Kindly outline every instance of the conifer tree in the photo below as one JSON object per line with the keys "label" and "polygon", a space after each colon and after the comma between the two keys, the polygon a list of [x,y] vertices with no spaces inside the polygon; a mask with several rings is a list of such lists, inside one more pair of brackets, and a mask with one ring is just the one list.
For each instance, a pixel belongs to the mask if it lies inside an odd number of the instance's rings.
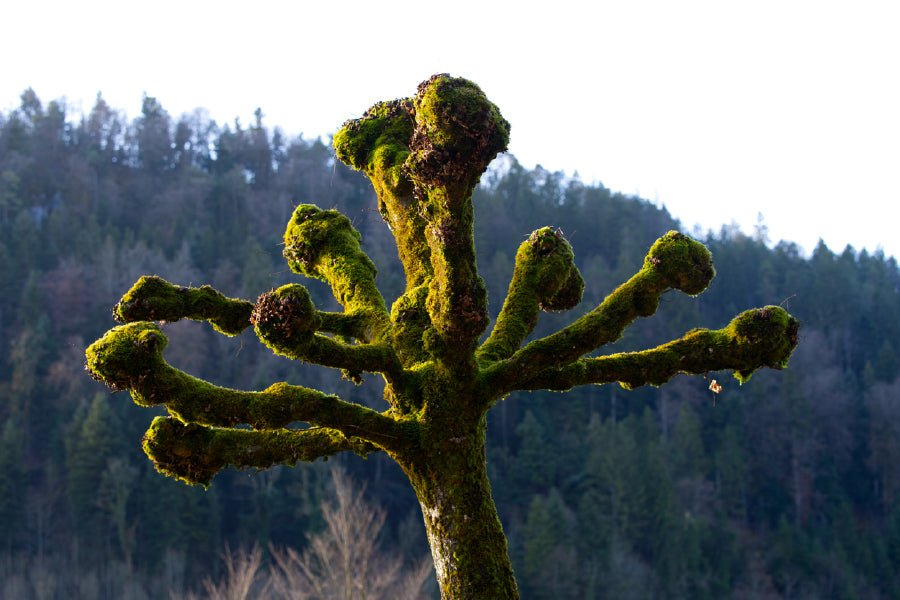
{"label": "conifer tree", "polygon": [[[360,248],[360,235],[343,214],[311,205],[298,205],[286,229],[284,255],[294,273],[325,280],[344,309],[340,314],[318,311],[304,286],[294,283],[262,294],[255,302],[228,298],[208,286],[193,288],[173,285],[157,277],[142,277],[113,310],[120,323],[87,349],[87,369],[114,390],[129,389],[136,404],[166,406],[170,416],[156,418],[144,438],[144,449],[160,472],[204,487],[226,466],[257,468],[314,460],[350,450],[361,455],[384,451],[404,469],[421,505],[442,596],[448,599],[518,598],[505,538],[491,496],[485,462],[486,413],[514,390],[567,390],[575,386],[618,382],[626,388],[662,384],[677,374],[729,369],[743,382],[759,367],[783,368],[797,342],[798,322],[778,306],[747,310],[721,330],[694,329],[679,339],[646,351],[592,356],[592,352],[617,339],[635,318],[654,315],[662,294],[674,288],[692,296],[704,291],[715,273],[710,253],[701,243],[672,231],[652,245],[639,272],[611,293],[601,304],[554,334],[526,342],[542,312],[572,309],[580,301],[584,284],[568,242],[557,228],[536,229],[519,247],[507,299],[489,336],[486,290],[475,263],[472,192],[490,161],[508,146],[509,124],[475,84],[440,74],[421,84],[414,97],[377,103],[360,118],[346,122],[333,141],[338,159],[368,175],[378,195],[378,209],[395,237],[406,277],[406,289],[389,310],[375,284],[376,267]],[[382,412],[305,387],[276,383],[262,392],[244,392],[215,386],[168,366],[162,355],[168,339],[153,321],[174,321],[183,318],[208,321],[221,333],[234,336],[249,327],[277,354],[336,369],[358,384],[366,373],[383,376],[388,409]]]}

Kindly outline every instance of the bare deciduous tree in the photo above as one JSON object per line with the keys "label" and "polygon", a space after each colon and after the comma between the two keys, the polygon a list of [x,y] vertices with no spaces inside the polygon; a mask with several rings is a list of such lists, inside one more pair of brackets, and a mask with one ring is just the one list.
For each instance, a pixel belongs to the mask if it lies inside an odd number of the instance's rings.
{"label": "bare deciduous tree", "polygon": [[302,554],[289,547],[272,553],[276,566],[273,570],[272,587],[285,600],[311,600],[324,599],[347,600],[417,600],[424,598],[422,590],[432,571],[430,563],[424,562],[412,570],[405,569],[401,556],[385,554],[379,545],[379,536],[385,521],[385,511],[372,507],[361,489],[354,489],[348,476],[339,470],[333,470],[335,500],[323,504],[323,514],[326,524],[326,530],[310,537],[308,547]]}

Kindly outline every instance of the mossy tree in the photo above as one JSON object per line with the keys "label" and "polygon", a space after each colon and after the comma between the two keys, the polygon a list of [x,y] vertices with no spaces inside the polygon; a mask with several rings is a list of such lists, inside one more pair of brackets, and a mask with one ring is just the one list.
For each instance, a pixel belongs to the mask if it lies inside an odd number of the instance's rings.
{"label": "mossy tree", "polygon": [[[547,227],[534,231],[518,250],[508,295],[491,333],[482,341],[489,324],[485,286],[475,267],[472,192],[490,161],[507,147],[510,125],[474,83],[438,74],[420,85],[415,97],[374,104],[361,119],[348,121],[333,139],[338,158],[369,176],[377,193],[380,213],[394,234],[408,285],[389,311],[375,284],[376,267],[360,248],[360,235],[342,214],[307,204],[297,207],[285,233],[284,255],[294,272],[328,282],[344,313],[318,312],[303,285],[293,284],[262,294],[255,303],[228,298],[210,287],[190,288],[173,285],[157,277],[142,277],[113,310],[120,323],[87,349],[87,369],[114,390],[128,389],[138,405],[166,405],[170,416],[156,418],[144,438],[144,449],[160,471],[193,484],[208,485],[216,473],[227,466],[258,468],[315,460],[349,450],[361,455],[383,450],[405,470],[420,502],[443,598],[518,598],[505,540],[491,495],[485,464],[486,413],[513,390],[567,390],[575,386],[618,382],[627,388],[662,384],[675,375],[730,369],[743,381],[759,367],[783,368],[797,342],[798,321],[776,306],[746,311],[721,330],[694,330],[677,340],[647,351],[591,356],[594,351],[617,339],[635,318],[652,316],[662,294],[674,288],[693,296],[703,291],[715,274],[710,253],[701,243],[672,231],[652,245],[641,269],[592,310],[554,334],[527,342],[541,311],[569,310],[580,302],[584,281],[575,265],[571,247],[560,231]],[[382,412],[307,388],[278,382],[262,392],[244,392],[214,386],[169,366],[161,356],[168,340],[154,322],[183,319],[207,320],[221,333],[234,336],[250,326],[275,353],[340,370],[358,384],[366,372],[383,376],[388,409]]]}

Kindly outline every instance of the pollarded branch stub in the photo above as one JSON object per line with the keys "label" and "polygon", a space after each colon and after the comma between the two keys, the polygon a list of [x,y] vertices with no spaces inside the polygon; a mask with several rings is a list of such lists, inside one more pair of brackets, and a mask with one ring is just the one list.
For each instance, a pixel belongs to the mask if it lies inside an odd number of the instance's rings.
{"label": "pollarded branch stub", "polygon": [[308,341],[319,328],[321,321],[306,288],[298,284],[290,284],[260,295],[251,315],[251,321],[259,338],[276,351],[288,344],[295,345]]}
{"label": "pollarded branch stub", "polygon": [[379,212],[392,231],[397,241],[399,255],[406,273],[408,289],[422,284],[431,274],[429,251],[424,232],[426,226],[421,214],[413,183],[406,172],[404,164],[410,155],[410,141],[414,127],[412,98],[375,103],[361,118],[346,121],[340,131],[335,134],[333,144],[337,158],[346,164],[365,173],[372,183],[378,197]]}
{"label": "pollarded branch stub", "polygon": [[[560,230],[546,227],[533,232],[519,250],[522,255],[522,270],[528,270],[531,266],[536,272],[536,278],[533,285],[540,309],[546,312],[568,310],[575,307],[580,302],[584,287],[584,281],[574,262],[574,252]],[[517,252],[516,269],[520,266],[520,257]],[[531,251],[522,253],[521,249],[530,249]]]}
{"label": "pollarded branch stub", "polygon": [[85,367],[94,379],[104,383],[113,391],[132,389],[140,385],[157,369],[163,365],[162,352],[169,341],[156,324],[149,322],[136,322],[115,327],[88,347],[85,354]]}
{"label": "pollarded branch stub", "polygon": [[735,370],[735,376],[742,382],[749,380],[757,365],[777,369],[784,368],[792,352],[799,342],[799,321],[778,306],[769,305],[763,308],[748,310],[734,318],[726,330],[730,334],[735,345],[754,349],[753,359],[750,366]]}
{"label": "pollarded branch stub", "polygon": [[508,148],[510,125],[477,85],[463,78],[453,78],[446,74],[439,74],[420,84],[413,102],[415,127],[409,146],[412,153],[406,163],[406,170],[414,181],[429,188],[434,188],[459,185],[473,186],[495,156]]}
{"label": "pollarded branch stub", "polygon": [[[402,367],[394,349],[388,340],[372,341],[373,320],[383,326],[386,319],[366,313],[343,314],[323,313],[316,311],[308,292],[301,284],[290,284],[261,295],[251,316],[257,336],[275,353],[293,359],[306,361],[323,366],[341,369],[345,377],[357,384],[363,383],[362,372],[382,372],[390,381],[399,383],[402,376]],[[316,334],[326,324],[332,333],[357,339],[360,344],[346,344],[332,338]]]}
{"label": "pollarded branch stub", "polygon": [[403,165],[410,154],[409,143],[414,127],[412,100],[407,98],[377,103],[368,109],[361,118],[346,121],[341,129],[334,137],[333,144],[337,157],[346,164],[367,174],[375,186],[380,196],[387,192],[396,195],[411,194],[412,184],[403,172]]}
{"label": "pollarded branch stub", "polygon": [[157,276],[143,276],[134,285],[113,308],[113,315],[116,320],[122,323],[142,321],[162,321],[173,322],[184,318],[201,321],[208,320],[218,332],[231,336],[239,334],[250,325],[249,317],[253,307],[252,303],[238,299],[228,298],[210,286],[206,285],[199,288],[176,286]]}
{"label": "pollarded branch stub", "polygon": [[655,242],[646,256],[644,266],[652,269],[661,276],[665,284],[692,296],[699,294],[706,289],[715,274],[711,253],[704,245],[679,232],[671,231]]}

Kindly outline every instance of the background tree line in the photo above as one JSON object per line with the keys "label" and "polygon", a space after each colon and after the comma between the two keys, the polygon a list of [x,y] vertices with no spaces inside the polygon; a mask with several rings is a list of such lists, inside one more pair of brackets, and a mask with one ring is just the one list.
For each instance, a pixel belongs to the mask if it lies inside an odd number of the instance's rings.
{"label": "background tree line", "polygon": [[[180,284],[208,284],[246,300],[289,280],[278,244],[294,206],[303,202],[338,208],[352,219],[379,271],[377,282],[390,303],[405,285],[392,237],[375,209],[375,195],[365,178],[341,165],[321,140],[291,139],[265,125],[260,109],[251,124],[217,124],[201,109],[174,120],[153,97],[144,97],[141,115],[129,122],[99,96],[89,115],[69,115],[63,102],[43,103],[30,88],[17,109],[0,115],[0,546],[0,582],[15,579],[35,598],[57,598],[66,588],[98,591],[96,597],[155,597],[203,590],[203,580],[225,574],[222,549],[272,545],[303,550],[307,535],[325,528],[321,506],[332,484],[323,465],[221,474],[208,491],[187,487],[155,473],[138,446],[151,418],[123,395],[112,396],[83,372],[83,348],[112,325],[110,309],[140,275],[154,273]],[[716,398],[702,377],[683,377],[663,388],[629,391],[614,386],[512,395],[490,414],[489,459],[493,488],[524,598],[900,598],[900,359],[897,354],[900,272],[894,258],[847,248],[838,255],[820,243],[807,258],[789,241],[771,245],[762,222],[750,237],[731,224],[716,232],[692,232],[712,250],[718,275],[706,292],[694,300],[672,294],[654,318],[630,327],[612,351],[649,347],[697,326],[721,326],[743,308],[785,302],[803,323],[801,344],[785,373],[758,373],[742,388],[728,374],[708,374],[726,386]],[[658,205],[539,168],[525,169],[510,156],[501,156],[476,190],[476,249],[496,317],[523,237],[545,224],[560,227],[570,239],[587,286],[579,315],[637,271],[651,242],[680,224]],[[169,363],[216,384],[259,390],[277,380],[306,385],[372,406],[383,405],[376,385],[355,386],[325,369],[305,368],[274,356],[250,335],[224,339],[203,324],[166,324]],[[340,458],[342,466],[367,484],[368,498],[388,511],[383,541],[413,564],[428,553],[419,509],[404,477],[389,460]],[[534,335],[545,335],[576,315],[544,315]],[[324,310],[337,309],[328,289],[310,282],[315,301]]]}

